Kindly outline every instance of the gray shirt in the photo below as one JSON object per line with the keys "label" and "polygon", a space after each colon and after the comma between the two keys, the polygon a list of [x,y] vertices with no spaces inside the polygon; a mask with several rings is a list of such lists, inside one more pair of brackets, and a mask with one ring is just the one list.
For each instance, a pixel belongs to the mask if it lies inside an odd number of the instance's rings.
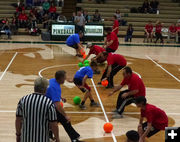
{"label": "gray shirt", "polygon": [[76,16],[75,19],[75,23],[79,26],[83,26],[85,24],[85,20],[84,16],[80,15],[82,16]]}

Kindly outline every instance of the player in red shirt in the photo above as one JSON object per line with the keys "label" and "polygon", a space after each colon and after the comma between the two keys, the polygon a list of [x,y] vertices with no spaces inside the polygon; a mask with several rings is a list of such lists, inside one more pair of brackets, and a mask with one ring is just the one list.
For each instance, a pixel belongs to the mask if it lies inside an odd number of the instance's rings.
{"label": "player in red shirt", "polygon": [[27,27],[27,22],[28,18],[24,10],[19,14],[18,20],[20,25],[20,27],[23,27],[21,28]]}
{"label": "player in red shirt", "polygon": [[114,93],[118,91],[126,85],[128,86],[128,89],[120,92],[118,98],[116,108],[114,112],[115,112],[115,115],[114,113],[113,118],[121,118],[123,117],[122,113],[123,114],[125,107],[126,106],[130,104],[139,96],[144,96],[146,95],[146,91],[145,86],[142,80],[137,74],[133,73],[131,68],[129,67],[125,67],[123,70],[123,74],[124,78],[120,85],[115,88],[109,95],[110,96],[114,94]]}
{"label": "player in red shirt", "polygon": [[160,38],[162,44],[163,42],[163,38],[161,30],[162,30],[163,24],[159,21],[156,22],[156,26],[155,29],[156,27],[155,31],[156,39],[155,43],[157,43],[157,42]]}
{"label": "player in red shirt", "polygon": [[[141,115],[139,123],[138,130],[140,137],[140,138],[139,142],[145,142],[145,138],[148,137],[148,138],[152,136],[161,130],[165,130],[165,127],[168,127],[168,118],[165,112],[159,108],[153,105],[147,103],[147,101],[145,97],[144,96],[140,96],[135,99],[135,102],[138,108],[141,108]],[[144,118],[146,118],[147,122],[143,123]]]}
{"label": "player in red shirt", "polygon": [[107,33],[107,35],[104,46],[103,46],[106,50],[108,52],[114,52],[118,49],[119,43],[117,35],[113,32],[112,33],[112,28],[108,27],[110,28],[107,28],[105,29]]}
{"label": "player in red shirt", "polygon": [[119,29],[119,23],[117,19],[117,16],[115,15],[113,16],[114,22],[113,28],[112,32],[113,32],[117,35],[118,35]]}
{"label": "player in red shirt", "polygon": [[177,28],[175,24],[173,23],[169,28],[168,35],[167,39],[169,43],[171,37],[175,38],[175,42],[177,38]]}
{"label": "player in red shirt", "polygon": [[[149,21],[147,25],[146,23],[145,30],[145,35],[147,39],[147,42],[149,42],[149,38],[152,43],[153,33],[153,26],[152,21]],[[145,40],[144,39],[144,41],[145,41]]]}
{"label": "player in red shirt", "polygon": [[105,71],[102,76],[101,81],[104,80],[106,80],[107,78],[108,82],[109,82],[107,87],[105,88],[112,88],[114,87],[113,78],[120,70],[126,66],[127,62],[126,60],[122,55],[118,54],[111,53],[105,52],[103,52],[102,55],[102,59],[108,60],[107,61],[107,66],[105,70]]}
{"label": "player in red shirt", "polygon": [[[106,60],[102,60],[101,56],[103,56],[101,54],[104,50],[105,52],[105,49],[97,45],[93,45],[92,43],[88,43],[87,45],[87,49],[88,47],[90,49],[88,55],[87,54],[86,58],[83,59],[82,63],[89,58],[91,54],[95,54],[96,56],[91,59],[91,61],[95,61],[97,63],[102,63]],[[95,71],[94,69],[94,74],[100,74],[100,70],[99,72],[98,67]]]}

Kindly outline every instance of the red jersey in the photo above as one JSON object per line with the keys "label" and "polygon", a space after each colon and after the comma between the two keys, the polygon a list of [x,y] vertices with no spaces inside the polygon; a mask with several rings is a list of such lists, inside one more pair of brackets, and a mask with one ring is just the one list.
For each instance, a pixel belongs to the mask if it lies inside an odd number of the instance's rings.
{"label": "red jersey", "polygon": [[113,43],[109,46],[107,47],[110,48],[113,50],[117,50],[117,49],[119,45],[118,39],[117,35],[113,32],[111,32],[111,33],[107,35],[107,40],[109,43],[112,39],[113,41]]}
{"label": "red jersey", "polygon": [[122,86],[127,85],[128,85],[128,90],[132,91],[135,90],[139,90],[139,92],[133,96],[136,97],[141,96],[145,96],[146,95],[146,91],[145,86],[142,80],[137,74],[133,73],[132,74],[130,77],[124,78],[122,82],[121,83]]}
{"label": "red jersey", "polygon": [[[114,32],[117,35],[119,31],[119,23],[118,20],[114,20],[114,25],[113,25],[113,29],[117,28]],[[118,27],[118,28],[117,27]]]}
{"label": "red jersey", "polygon": [[56,11],[56,7],[50,7],[49,10],[50,13],[55,13]]}
{"label": "red jersey", "polygon": [[20,20],[27,20],[28,18],[26,14],[23,14],[21,13],[18,18]]}
{"label": "red jersey", "polygon": [[162,25],[156,25],[156,33],[161,33],[162,27]]}
{"label": "red jersey", "polygon": [[89,54],[89,55],[93,54],[97,55],[102,52],[106,50],[105,49],[99,46],[95,45],[94,45],[92,49],[90,49]]}
{"label": "red jersey", "polygon": [[171,26],[170,25],[169,30],[171,33],[175,33],[177,31],[176,26]]}
{"label": "red jersey", "polygon": [[146,24],[145,29],[146,29],[148,33],[152,33],[153,31],[153,25],[151,24]]}
{"label": "red jersey", "polygon": [[165,130],[165,127],[168,127],[168,118],[165,112],[159,108],[155,106],[150,104],[146,104],[146,108],[145,110],[141,109],[141,117],[145,117],[146,118],[148,123],[151,123],[153,127],[159,130]]}
{"label": "red jersey", "polygon": [[127,62],[125,58],[121,55],[119,54],[109,53],[107,59],[108,66],[109,65],[117,64],[121,66],[126,66]]}

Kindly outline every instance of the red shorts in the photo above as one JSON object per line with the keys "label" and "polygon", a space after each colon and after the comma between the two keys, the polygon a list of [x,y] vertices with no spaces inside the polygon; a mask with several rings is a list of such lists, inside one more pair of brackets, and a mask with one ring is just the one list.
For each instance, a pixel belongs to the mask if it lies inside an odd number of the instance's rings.
{"label": "red shorts", "polygon": [[[84,88],[79,88],[83,93],[86,92],[86,88],[88,91],[91,91],[91,87],[87,86],[89,85],[85,83],[84,87],[83,85]],[[77,86],[82,86],[82,80],[78,79],[79,78],[74,78],[74,84]]]}

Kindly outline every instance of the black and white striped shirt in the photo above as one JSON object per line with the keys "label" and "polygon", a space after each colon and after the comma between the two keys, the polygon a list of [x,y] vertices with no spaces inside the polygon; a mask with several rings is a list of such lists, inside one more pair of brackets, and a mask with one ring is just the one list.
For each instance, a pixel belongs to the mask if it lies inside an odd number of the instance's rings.
{"label": "black and white striped shirt", "polygon": [[49,99],[45,96],[41,94],[35,93],[28,95],[23,97],[19,102],[17,107],[16,114],[17,117],[21,117],[23,118],[21,134],[21,142],[49,142],[49,122],[57,121],[57,117],[55,107],[51,100]]}

